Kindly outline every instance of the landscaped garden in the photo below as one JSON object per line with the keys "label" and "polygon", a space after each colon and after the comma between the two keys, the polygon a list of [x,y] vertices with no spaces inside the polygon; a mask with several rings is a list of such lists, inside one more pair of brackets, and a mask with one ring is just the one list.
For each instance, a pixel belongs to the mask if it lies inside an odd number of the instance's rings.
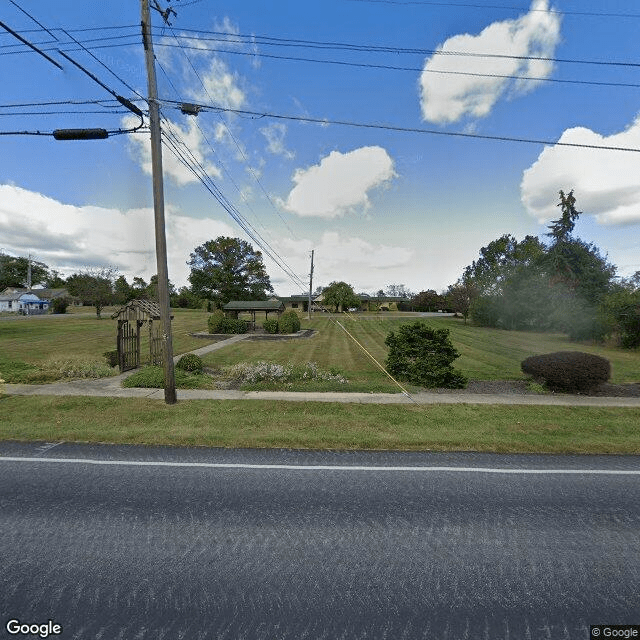
{"label": "landscaped garden", "polygon": [[[3,413],[0,439],[171,444],[188,446],[339,448],[439,450],[469,450],[507,452],[640,453],[640,409],[613,407],[507,406],[466,404],[446,405],[375,405],[257,400],[192,400],[171,406],[154,399],[33,396],[4,396],[0,396]],[[318,315],[309,323],[303,317],[302,328],[316,328],[314,337],[266,341],[244,340],[204,356],[204,366],[219,373],[206,381],[212,387],[221,376],[244,377],[243,388],[395,392],[399,390],[352,338],[383,364],[387,355],[386,338],[391,330],[416,319],[408,315],[391,317],[362,314],[337,320],[353,337],[331,318]],[[436,317],[424,319],[430,326],[450,329],[451,342],[461,355],[454,363],[470,380],[525,380],[519,363],[530,355],[568,350],[589,352],[609,359],[614,383],[635,383],[640,379],[640,353],[636,350],[571,343],[562,335],[509,331],[472,327],[455,318]],[[46,317],[0,322],[0,377],[10,382],[13,370],[46,371],[47,363],[74,354],[87,364],[104,362],[103,353],[113,347],[116,329],[111,321],[80,316],[63,318]],[[175,353],[184,353],[208,344],[187,334],[206,330],[208,313],[176,310],[173,323]],[[178,370],[191,387],[197,372]],[[267,373],[273,379],[259,382],[259,372]]]}

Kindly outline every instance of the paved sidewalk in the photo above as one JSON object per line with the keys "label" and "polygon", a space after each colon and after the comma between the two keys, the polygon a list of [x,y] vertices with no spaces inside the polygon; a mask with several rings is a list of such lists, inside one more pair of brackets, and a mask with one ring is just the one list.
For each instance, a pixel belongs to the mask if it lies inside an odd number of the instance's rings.
{"label": "paved sidewalk", "polygon": [[[178,400],[208,399],[213,400],[265,400],[291,402],[303,402],[307,401],[370,404],[416,404],[420,405],[441,404],[462,404],[544,405],[567,406],[591,406],[640,408],[640,398],[598,397],[571,395],[537,395],[454,393],[443,394],[424,392],[414,394],[408,397],[400,393],[396,394],[384,393],[306,392],[218,390],[197,390],[177,389]],[[29,385],[5,384],[5,394],[10,395],[40,395],[106,397],[141,397],[164,400],[164,389],[123,388],[119,385],[127,373],[112,378],[88,381],[76,381],[44,385]]]}
{"label": "paved sidewalk", "polygon": [[[508,394],[448,393],[422,392],[413,394],[409,397],[401,393],[377,393],[260,391],[177,389],[177,400],[209,399],[214,400],[265,400],[291,402],[303,402],[307,401],[370,404],[416,404],[420,405],[443,404],[462,404],[544,405],[567,406],[590,406],[640,408],[640,398],[618,397],[594,397],[564,394],[560,395]],[[4,392],[8,395],[39,395],[105,397],[139,397],[164,400],[164,389],[124,388],[120,385],[124,379],[136,371],[132,370],[116,376],[94,380],[79,380],[42,385],[4,384]],[[247,338],[250,334],[240,334],[193,351],[196,355],[203,355]],[[180,359],[181,355],[175,357],[174,361]]]}

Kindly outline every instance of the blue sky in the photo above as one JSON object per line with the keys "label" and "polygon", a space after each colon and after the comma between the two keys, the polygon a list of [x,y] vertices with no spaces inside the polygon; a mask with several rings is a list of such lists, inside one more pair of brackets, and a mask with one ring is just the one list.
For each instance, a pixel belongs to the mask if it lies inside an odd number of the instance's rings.
{"label": "blue sky", "polygon": [[[576,148],[554,142],[640,149],[640,85],[640,66],[584,63],[590,61],[638,64],[640,13],[632,0],[535,0],[530,4],[479,0],[453,3],[365,0],[254,1],[164,0],[159,5],[176,9],[170,28],[152,11],[159,92],[165,132],[204,169],[210,179],[296,279],[265,259],[276,293],[297,294],[308,280],[310,250],[315,249],[314,287],[345,279],[360,292],[374,292],[391,284],[404,284],[413,291],[447,288],[477,256],[480,248],[505,233],[541,235],[557,213],[558,191],[574,189],[581,216],[575,232],[604,251],[623,276],[639,270],[640,152]],[[129,279],[156,273],[148,132],[113,136],[101,141],[55,141],[51,136],[0,136],[0,249],[14,255],[30,254],[66,275],[87,267],[114,266]],[[5,0],[0,8],[0,19],[64,66],[63,72],[4,32],[0,37],[0,81],[5,88],[0,106],[0,131],[42,131],[75,127],[131,128],[139,120],[112,101],[112,96],[55,51],[64,50],[114,91],[145,108],[146,78],[139,28],[140,2],[90,3],[84,12],[75,1]],[[169,277],[178,287],[187,283],[189,253],[198,245],[221,234],[241,237],[255,244],[187,168],[164,147]],[[545,140],[551,144],[508,142],[449,134]],[[180,114],[179,101],[204,105],[197,118]],[[336,120],[379,127],[340,126]],[[99,102],[42,106],[43,102]],[[394,131],[383,126],[438,132]],[[239,114],[215,108],[279,116]],[[48,29],[46,33],[20,7]],[[74,37],[96,57],[77,46]]]}

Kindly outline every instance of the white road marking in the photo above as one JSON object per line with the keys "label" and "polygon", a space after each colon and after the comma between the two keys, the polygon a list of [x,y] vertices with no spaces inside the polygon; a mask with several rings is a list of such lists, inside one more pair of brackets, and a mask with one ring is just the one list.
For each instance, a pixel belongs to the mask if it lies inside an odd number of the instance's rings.
{"label": "white road marking", "polygon": [[414,466],[371,466],[349,465],[308,465],[274,464],[218,463],[153,461],[119,460],[106,460],[75,458],[0,457],[0,462],[62,463],[71,464],[82,464],[111,466],[168,467],[226,469],[317,471],[341,471],[390,472],[448,472],[471,473],[536,475],[555,474],[578,475],[640,475],[640,469],[547,469],[464,467]]}

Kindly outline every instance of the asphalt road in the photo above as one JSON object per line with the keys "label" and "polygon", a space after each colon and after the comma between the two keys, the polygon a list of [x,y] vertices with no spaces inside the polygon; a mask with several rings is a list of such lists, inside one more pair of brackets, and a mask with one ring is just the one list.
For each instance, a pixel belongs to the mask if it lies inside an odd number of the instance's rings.
{"label": "asphalt road", "polygon": [[247,451],[56,444],[0,443],[0,637],[21,638],[6,631],[6,622],[14,618],[25,624],[59,623],[63,633],[49,638],[114,640],[283,639],[388,639],[587,640],[591,624],[640,624],[640,461],[638,457],[525,456],[478,454],[266,451]]}

